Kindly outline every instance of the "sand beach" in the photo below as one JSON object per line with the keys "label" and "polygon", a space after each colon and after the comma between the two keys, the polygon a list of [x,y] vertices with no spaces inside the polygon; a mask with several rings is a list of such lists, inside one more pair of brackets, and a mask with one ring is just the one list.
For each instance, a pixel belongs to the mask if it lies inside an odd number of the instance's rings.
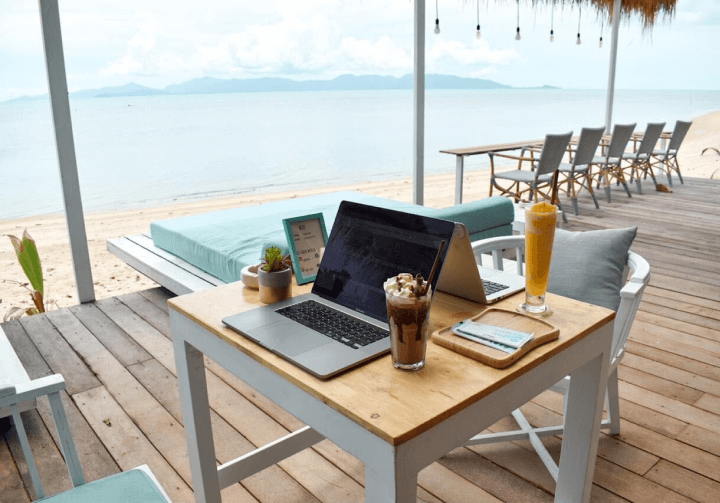
{"label": "sand beach", "polygon": [[[408,202],[412,201],[412,180],[408,177],[400,180],[376,182],[370,181],[349,185],[310,190],[257,194],[114,212],[86,213],[85,218],[96,298],[101,299],[153,287],[154,283],[106,251],[106,240],[120,236],[148,232],[151,221],[230,208],[341,190],[353,190]],[[37,244],[45,276],[46,297],[60,307],[78,304],[64,213],[0,221],[0,235],[21,235],[26,228]],[[701,153],[707,147],[720,149],[720,110],[695,119],[678,155],[683,176],[720,179],[720,156],[712,151]],[[28,290],[13,282],[26,282],[9,239],[3,236],[0,240],[0,280],[11,280],[0,283],[0,317],[13,307],[31,306]],[[438,208],[453,205],[455,173],[426,176],[425,185],[425,205]],[[463,198],[467,201],[488,197],[489,171],[465,171]]]}

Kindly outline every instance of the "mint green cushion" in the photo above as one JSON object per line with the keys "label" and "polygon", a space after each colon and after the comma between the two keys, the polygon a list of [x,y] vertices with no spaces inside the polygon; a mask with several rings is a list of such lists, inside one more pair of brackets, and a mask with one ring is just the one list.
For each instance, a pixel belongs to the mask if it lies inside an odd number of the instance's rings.
{"label": "mint green cushion", "polygon": [[151,223],[151,234],[155,245],[181,258],[215,277],[228,283],[240,280],[242,268],[259,262],[263,250],[269,246],[278,246],[287,254],[288,248],[282,219],[322,212],[328,234],[331,230],[340,202],[346,200],[465,223],[473,240],[511,234],[511,226],[514,216],[513,204],[506,198],[496,197],[439,210],[355,192],[347,191],[285,200],[258,205],[248,206],[155,222]]}
{"label": "mint green cushion", "polygon": [[140,470],[134,469],[79,486],[73,489],[45,499],[39,500],[45,503],[126,503],[131,502],[156,503],[163,503],[167,501],[154,483],[147,474]]}
{"label": "mint green cushion", "polygon": [[357,192],[339,192],[302,198],[289,199],[265,204],[248,206],[155,222],[151,223],[151,234],[155,245],[179,257],[227,283],[240,280],[242,267],[258,263],[264,249],[271,245],[279,246],[285,253],[289,252],[282,219],[323,212],[325,224],[329,235],[341,200],[348,200],[387,208],[407,211],[415,205],[372,196]]}
{"label": "mint green cushion", "polygon": [[512,235],[512,223],[514,219],[514,207],[510,199],[499,196],[492,197],[436,210],[430,216],[437,218],[458,222],[466,225],[472,241],[494,237]]}

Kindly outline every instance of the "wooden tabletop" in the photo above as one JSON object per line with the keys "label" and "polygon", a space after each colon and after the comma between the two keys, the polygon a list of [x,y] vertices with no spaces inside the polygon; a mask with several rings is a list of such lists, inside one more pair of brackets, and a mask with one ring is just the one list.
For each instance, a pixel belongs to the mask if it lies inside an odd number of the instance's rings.
{"label": "wooden tabletop", "polygon": [[[560,329],[560,339],[535,349],[505,370],[495,369],[429,342],[426,367],[419,371],[410,373],[394,369],[388,354],[326,381],[318,379],[223,325],[222,318],[260,305],[258,291],[243,287],[241,281],[223,286],[174,298],[168,301],[168,305],[251,357],[393,445],[402,444],[523,374],[582,338],[597,328],[614,320],[615,313],[611,310],[548,294],[547,301],[554,311],[548,321]],[[435,295],[431,311],[431,332],[483,312],[484,306],[439,292]],[[513,310],[523,299],[523,292],[492,306]],[[297,295],[310,291],[312,285],[293,285],[293,293]]]}
{"label": "wooden tabletop", "polygon": [[461,156],[468,156],[472,155],[485,154],[489,152],[496,152],[519,149],[528,146],[542,144],[544,140],[531,140],[527,141],[523,141],[501,144],[452,149],[442,150],[439,152]]}

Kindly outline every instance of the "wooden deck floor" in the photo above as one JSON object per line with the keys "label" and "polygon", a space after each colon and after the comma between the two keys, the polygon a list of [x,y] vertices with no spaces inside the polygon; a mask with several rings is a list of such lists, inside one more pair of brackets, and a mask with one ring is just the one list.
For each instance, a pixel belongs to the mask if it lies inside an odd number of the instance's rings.
{"label": "wooden deck floor", "polygon": [[[647,183],[643,195],[630,198],[613,188],[614,201],[597,210],[582,196],[579,217],[570,216],[569,229],[578,230],[639,225],[639,232],[632,249],[649,260],[653,274],[635,322],[620,371],[622,434],[616,438],[601,434],[592,501],[711,502],[720,501],[720,260],[720,181],[688,179],[671,194],[654,192]],[[2,325],[32,378],[62,372],[68,385],[65,401],[87,478],[94,479],[147,462],[176,503],[193,499],[167,313],[167,291],[153,289],[30,317]],[[430,502],[506,501],[510,502],[551,501],[555,485],[526,442],[457,449],[420,473],[418,500]],[[225,502],[363,501],[363,464],[326,440],[314,447],[223,491]],[[299,427],[300,423],[213,363],[207,362],[217,459],[222,463]],[[52,436],[54,432],[46,400],[41,400],[38,410],[23,415],[48,492],[55,493],[70,486]],[[0,501],[28,502],[27,472],[13,429],[0,438]],[[558,396],[545,392],[523,408],[530,421],[541,425],[557,422],[562,406]],[[559,456],[560,438],[544,439],[552,454]],[[494,426],[494,431],[515,426],[507,418]]]}

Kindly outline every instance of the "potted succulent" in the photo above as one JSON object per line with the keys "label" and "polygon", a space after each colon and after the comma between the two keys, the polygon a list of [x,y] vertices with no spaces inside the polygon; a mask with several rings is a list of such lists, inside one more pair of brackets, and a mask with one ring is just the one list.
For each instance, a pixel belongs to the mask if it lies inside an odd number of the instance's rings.
{"label": "potted succulent", "polygon": [[291,296],[292,278],[292,264],[290,255],[283,256],[282,251],[277,247],[270,247],[266,249],[265,257],[261,258],[261,263],[258,269],[258,283],[260,296],[260,300],[264,303],[269,304],[283,300]]}

